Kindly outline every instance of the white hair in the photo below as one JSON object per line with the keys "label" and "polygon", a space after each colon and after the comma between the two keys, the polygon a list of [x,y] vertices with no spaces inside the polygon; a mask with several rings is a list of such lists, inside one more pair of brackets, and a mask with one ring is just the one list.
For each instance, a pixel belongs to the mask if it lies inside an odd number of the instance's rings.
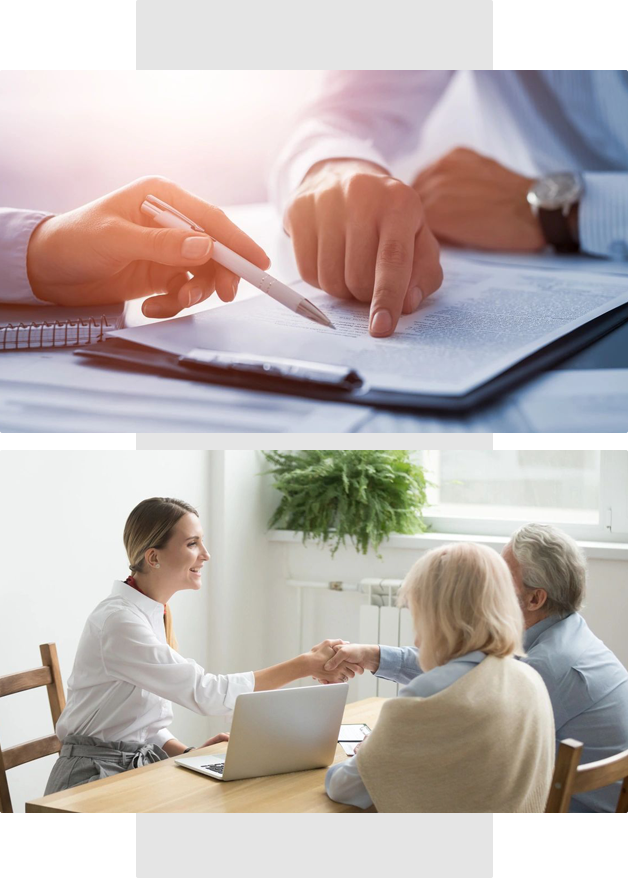
{"label": "white hair", "polygon": [[504,560],[493,550],[485,546],[471,543],[458,543],[431,550],[419,559],[410,570],[398,595],[398,602],[401,607],[407,603],[411,611],[415,632],[420,637],[419,656],[421,668],[425,671],[476,650],[499,657],[506,657],[514,654],[523,655],[523,618],[513,585],[510,571]]}
{"label": "white hair", "polygon": [[581,607],[585,594],[587,572],[584,554],[575,541],[564,532],[549,525],[533,523],[522,527],[513,534],[506,548],[510,550],[521,570],[522,580],[525,587],[533,589],[540,588],[547,593],[547,609],[550,614],[557,614],[563,617],[575,612]]}

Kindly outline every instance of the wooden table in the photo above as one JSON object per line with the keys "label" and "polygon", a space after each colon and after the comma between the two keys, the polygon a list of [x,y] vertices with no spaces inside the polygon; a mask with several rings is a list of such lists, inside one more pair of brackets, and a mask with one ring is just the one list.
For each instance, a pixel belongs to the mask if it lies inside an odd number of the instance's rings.
{"label": "wooden table", "polygon": [[[26,803],[26,812],[74,813],[123,812],[360,812],[357,808],[332,802],[325,793],[324,784],[326,768],[229,782],[218,781],[177,765],[170,759],[43,797]],[[370,698],[347,705],[344,714],[343,723],[364,723],[374,728],[385,698]],[[197,751],[200,755],[225,751],[223,742]],[[348,758],[338,744],[334,764]]]}

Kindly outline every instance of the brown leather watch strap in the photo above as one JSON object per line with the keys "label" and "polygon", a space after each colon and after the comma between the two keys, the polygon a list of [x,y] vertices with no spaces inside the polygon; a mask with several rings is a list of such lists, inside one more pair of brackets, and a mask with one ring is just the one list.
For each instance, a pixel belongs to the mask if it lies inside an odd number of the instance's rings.
{"label": "brown leather watch strap", "polygon": [[566,253],[579,251],[579,244],[573,237],[570,228],[568,218],[564,216],[561,209],[548,210],[540,207],[538,211],[538,216],[545,239],[548,244],[552,245],[557,252]]}

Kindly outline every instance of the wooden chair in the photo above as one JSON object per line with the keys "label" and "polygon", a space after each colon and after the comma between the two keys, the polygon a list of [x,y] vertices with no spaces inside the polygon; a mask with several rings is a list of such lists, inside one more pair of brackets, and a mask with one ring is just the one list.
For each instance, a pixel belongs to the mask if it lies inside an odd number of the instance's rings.
{"label": "wooden chair", "polygon": [[545,813],[563,813],[569,810],[570,800],[573,795],[598,789],[619,781],[623,781],[616,810],[616,813],[628,813],[628,750],[611,757],[582,765],[579,764],[583,747],[582,743],[573,739],[564,739],[560,744]]}
{"label": "wooden chair", "polygon": [[[40,649],[43,666],[33,669],[0,677],[0,697],[39,687],[46,686],[54,727],[65,705],[65,698],[55,643],[41,644]],[[61,744],[55,734],[38,738],[2,751],[0,746],[0,812],[9,812],[13,810],[7,782],[6,771],[11,768],[60,751]]]}

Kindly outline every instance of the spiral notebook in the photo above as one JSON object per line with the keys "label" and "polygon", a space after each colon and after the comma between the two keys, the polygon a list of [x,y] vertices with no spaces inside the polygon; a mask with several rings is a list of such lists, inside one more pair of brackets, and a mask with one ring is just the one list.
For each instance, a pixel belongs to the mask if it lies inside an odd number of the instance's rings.
{"label": "spiral notebook", "polygon": [[53,306],[46,308],[27,306],[22,307],[8,306],[0,306],[0,352],[37,350],[72,347],[102,341],[110,331],[121,328],[123,324],[124,305],[100,306],[90,308],[70,308]]}

